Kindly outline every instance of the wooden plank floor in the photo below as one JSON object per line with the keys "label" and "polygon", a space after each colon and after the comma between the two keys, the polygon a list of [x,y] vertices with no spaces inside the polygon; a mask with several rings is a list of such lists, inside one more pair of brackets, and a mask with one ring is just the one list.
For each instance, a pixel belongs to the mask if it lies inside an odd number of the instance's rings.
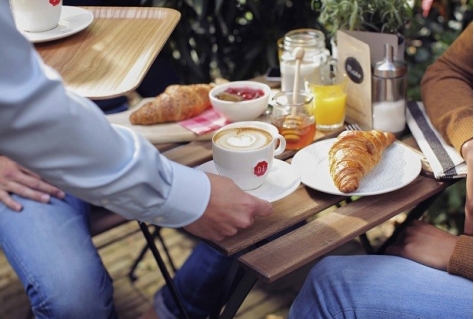
{"label": "wooden plank floor", "polygon": [[[152,298],[156,290],[165,283],[150,252],[148,252],[136,270],[137,280],[131,283],[127,275],[131,265],[145,243],[143,236],[136,222],[130,222],[119,227],[97,236],[93,239],[106,266],[114,281],[116,307],[119,314],[120,319],[137,319],[141,313],[150,307]],[[288,310],[302,283],[311,265],[306,268],[292,274],[270,285],[258,283],[254,287],[237,314],[236,319],[283,319],[287,317]],[[29,306],[28,300],[18,279],[0,250],[0,319],[24,319],[28,312]],[[173,260],[178,267],[184,262],[197,241],[182,233],[172,229],[163,229],[162,234],[170,251]],[[403,220],[404,216],[398,216],[367,234],[373,242],[382,240],[390,234],[394,224]],[[342,254],[357,254],[364,253],[358,241],[352,241],[333,253]]]}

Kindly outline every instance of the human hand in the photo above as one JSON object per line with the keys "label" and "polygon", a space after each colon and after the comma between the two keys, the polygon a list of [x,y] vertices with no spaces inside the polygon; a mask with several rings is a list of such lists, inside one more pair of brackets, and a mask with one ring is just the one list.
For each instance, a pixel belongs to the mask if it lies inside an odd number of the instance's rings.
{"label": "human hand", "polygon": [[468,170],[467,174],[466,183],[466,192],[465,215],[465,219],[464,234],[472,236],[473,232],[473,183],[472,185],[473,179],[473,141],[472,139],[463,144],[461,151],[463,153],[461,154],[466,162]]}
{"label": "human hand", "polygon": [[239,229],[243,229],[252,225],[256,216],[268,216],[273,212],[272,205],[267,201],[255,197],[241,190],[231,179],[213,174],[207,173],[211,183],[211,196],[207,207],[201,218],[184,228],[189,232],[201,238],[217,241],[221,241],[225,238],[236,234]]}
{"label": "human hand", "polygon": [[54,196],[58,198],[64,198],[65,193],[59,189],[43,181],[39,176],[27,169],[21,166],[15,162],[4,156],[0,156],[0,202],[1,202],[14,211],[22,211],[22,205],[14,200],[10,195],[11,193],[40,202],[49,202],[50,196]]}
{"label": "human hand", "polygon": [[386,249],[386,254],[400,256],[414,261],[420,263],[429,267],[447,271],[448,264],[457,242],[458,237],[435,227],[427,223],[415,219],[399,236],[396,242]]}

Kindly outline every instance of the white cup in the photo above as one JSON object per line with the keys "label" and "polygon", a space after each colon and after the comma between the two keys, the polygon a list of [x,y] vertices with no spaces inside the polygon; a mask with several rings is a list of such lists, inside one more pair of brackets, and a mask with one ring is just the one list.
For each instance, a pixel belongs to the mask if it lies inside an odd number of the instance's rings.
{"label": "white cup", "polygon": [[219,175],[225,176],[230,178],[243,190],[250,190],[255,189],[261,186],[269,175],[273,162],[274,157],[282,153],[286,147],[286,142],[283,136],[278,133],[273,125],[264,122],[261,126],[251,125],[255,121],[251,121],[249,125],[244,125],[245,122],[235,123],[225,126],[217,131],[212,138],[212,147],[214,164]]}
{"label": "white cup", "polygon": [[62,0],[10,0],[10,4],[16,25],[18,29],[29,32],[42,32],[50,30],[57,26],[61,15],[62,7]]}

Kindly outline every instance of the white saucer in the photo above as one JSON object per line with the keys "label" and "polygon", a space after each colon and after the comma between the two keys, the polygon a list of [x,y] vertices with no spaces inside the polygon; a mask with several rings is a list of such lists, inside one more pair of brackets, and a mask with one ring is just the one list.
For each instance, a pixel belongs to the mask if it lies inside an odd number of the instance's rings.
{"label": "white saucer", "polygon": [[79,7],[69,6],[63,6],[58,26],[50,30],[42,32],[27,32],[20,30],[20,31],[30,42],[35,43],[45,42],[59,39],[67,37],[77,33],[88,27],[92,22],[94,18],[92,12]]}
{"label": "white saucer", "polygon": [[[300,177],[294,168],[289,163],[276,159],[274,159],[270,173],[263,185],[254,190],[247,191],[247,193],[270,202],[274,202],[287,196],[296,190],[300,184]],[[196,167],[198,169],[205,172],[217,174],[213,160]]]}

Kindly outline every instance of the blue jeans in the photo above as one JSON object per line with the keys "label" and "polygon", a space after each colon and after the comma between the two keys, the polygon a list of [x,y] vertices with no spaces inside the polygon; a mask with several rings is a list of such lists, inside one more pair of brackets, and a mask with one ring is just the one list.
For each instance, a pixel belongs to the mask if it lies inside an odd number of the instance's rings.
{"label": "blue jeans", "polygon": [[[190,318],[195,319],[202,319],[207,318],[221,296],[229,294],[229,290],[222,286],[236,256],[224,256],[206,244],[200,242],[193,250],[191,254],[175,275],[174,280],[177,289],[182,297],[183,303]],[[165,286],[156,293],[154,305],[157,314],[160,319],[171,319],[180,318],[180,313],[178,308],[175,304],[168,286]]]}
{"label": "blue jeans", "polygon": [[0,243],[8,260],[20,279],[29,298],[36,319],[49,318],[88,319],[92,318],[96,319],[117,318],[114,308],[112,280],[103,265],[100,257],[91,239],[89,228],[89,206],[82,201],[69,195],[63,200],[52,198],[49,204],[40,203],[13,195],[14,199],[23,205],[23,210],[19,213],[10,210],[0,203]]}
{"label": "blue jeans", "polygon": [[[224,305],[236,287],[234,285],[244,276],[244,271],[240,270],[236,273],[235,282],[231,283],[227,283],[227,275],[231,269],[233,263],[240,255],[225,256],[204,243],[199,243],[193,250],[191,254],[178,271],[173,279],[177,289],[182,298],[183,304],[189,317],[193,319],[204,319],[208,317],[214,309],[218,302]],[[155,294],[154,307],[159,319],[175,319],[180,318],[180,314],[179,309],[175,303],[168,286],[164,286]],[[268,238],[266,241],[270,241],[283,235],[305,224],[305,222],[301,222]]]}
{"label": "blue jeans", "polygon": [[451,275],[446,272],[430,268],[410,260],[394,256],[333,256],[324,258],[314,266],[290,309],[289,319],[338,318],[362,318],[366,319],[375,318],[425,318],[429,319],[464,318],[472,318],[473,304],[473,286],[472,281],[458,276]]}

